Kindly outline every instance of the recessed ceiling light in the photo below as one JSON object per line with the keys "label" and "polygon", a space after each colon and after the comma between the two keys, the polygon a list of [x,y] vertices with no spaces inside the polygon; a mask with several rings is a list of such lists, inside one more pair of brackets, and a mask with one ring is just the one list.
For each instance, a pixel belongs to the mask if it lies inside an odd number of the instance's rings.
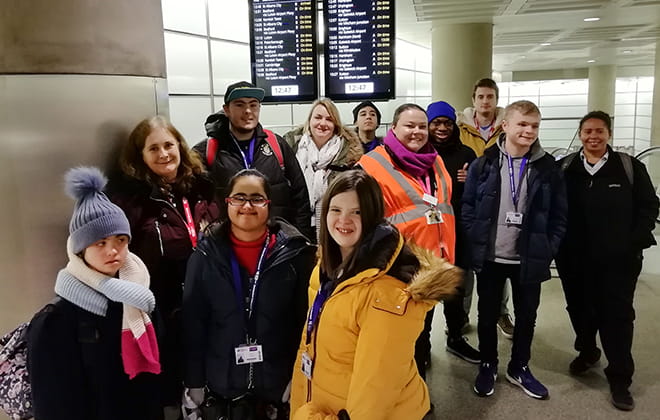
{"label": "recessed ceiling light", "polygon": [[521,55],[520,57],[521,59],[525,59],[527,57],[525,55]]}
{"label": "recessed ceiling light", "polygon": [[601,19],[598,17],[591,17],[587,18],[584,18],[583,21],[586,22],[593,22],[598,21]]}
{"label": "recessed ceiling light", "polygon": [[549,42],[545,42],[540,44],[542,46],[549,46],[552,44]]}
{"label": "recessed ceiling light", "polygon": [[586,62],[588,63],[593,63],[597,60],[591,59]]}
{"label": "recessed ceiling light", "polygon": [[631,54],[632,52],[632,50],[624,50],[623,53],[626,54]]}

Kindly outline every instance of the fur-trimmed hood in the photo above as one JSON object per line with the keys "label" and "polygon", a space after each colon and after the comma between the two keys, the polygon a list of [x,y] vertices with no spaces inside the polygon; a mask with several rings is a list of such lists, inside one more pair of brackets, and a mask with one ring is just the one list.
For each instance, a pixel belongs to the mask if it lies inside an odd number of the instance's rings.
{"label": "fur-trimmed hood", "polygon": [[413,251],[419,261],[420,268],[410,284],[406,289],[410,294],[413,300],[417,301],[426,300],[434,300],[438,301],[446,299],[457,294],[457,288],[462,286],[463,276],[463,271],[446,260],[436,256],[430,251],[420,247],[410,244],[409,246]]}
{"label": "fur-trimmed hood", "polygon": [[[473,128],[473,129],[478,131],[474,121],[476,110],[472,107],[467,107],[462,112],[457,114],[457,118],[456,122],[458,125],[462,125]],[[494,125],[496,129],[501,126],[503,120],[504,114],[504,108],[500,107],[496,107],[495,114],[495,123]]]}
{"label": "fur-trimmed hood", "polygon": [[373,233],[364,239],[363,243],[357,251],[357,263],[352,274],[348,274],[347,278],[369,269],[377,269],[379,273],[389,275],[409,285],[406,289],[414,301],[429,300],[443,300],[457,293],[457,287],[461,286],[463,275],[462,270],[442,258],[436,257],[432,252],[410,243],[406,244],[397,229],[388,222],[384,222],[376,227]]}

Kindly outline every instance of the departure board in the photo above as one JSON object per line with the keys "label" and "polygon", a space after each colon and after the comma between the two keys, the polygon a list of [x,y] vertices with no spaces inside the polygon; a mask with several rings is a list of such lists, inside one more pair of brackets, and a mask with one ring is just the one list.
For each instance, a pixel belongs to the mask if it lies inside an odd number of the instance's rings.
{"label": "departure board", "polygon": [[395,94],[395,82],[394,45],[395,37],[394,0],[324,0],[325,38],[325,95],[334,100],[391,99]]}
{"label": "departure board", "polygon": [[316,1],[295,1],[249,0],[250,15],[252,82],[265,90],[264,102],[302,102],[315,100],[318,96],[316,14]]}

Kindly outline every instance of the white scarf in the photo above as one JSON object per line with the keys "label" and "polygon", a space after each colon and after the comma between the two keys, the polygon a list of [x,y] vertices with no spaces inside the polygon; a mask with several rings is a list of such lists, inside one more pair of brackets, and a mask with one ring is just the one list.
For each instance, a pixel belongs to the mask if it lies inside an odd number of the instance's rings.
{"label": "white scarf", "polygon": [[[343,142],[339,136],[335,135],[329,140],[319,149],[314,142],[309,134],[305,133],[301,137],[296,155],[304,175],[310,199],[310,207],[314,214],[326,190],[328,185],[328,176],[330,172],[327,168],[334,160],[341,149]],[[312,226],[316,226],[316,217],[312,216]]]}

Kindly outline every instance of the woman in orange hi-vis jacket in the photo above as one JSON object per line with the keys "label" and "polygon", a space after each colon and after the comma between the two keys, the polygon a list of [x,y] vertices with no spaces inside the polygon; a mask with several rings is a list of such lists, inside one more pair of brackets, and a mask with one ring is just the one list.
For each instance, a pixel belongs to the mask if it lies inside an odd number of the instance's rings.
{"label": "woman in orange hi-vis jacket", "polygon": [[453,294],[461,276],[460,270],[426,250],[409,248],[400,232],[384,218],[384,205],[381,191],[375,179],[361,170],[343,172],[329,186],[321,205],[320,260],[310,279],[310,307],[294,371],[291,398],[292,420],[424,420],[431,409],[428,390],[414,363],[414,343],[423,327],[425,314],[441,299]]}
{"label": "woman in orange hi-vis jacket", "polygon": [[[361,158],[358,164],[378,181],[383,192],[386,219],[396,226],[406,239],[454,264],[455,252],[455,218],[451,204],[452,182],[443,162],[432,145],[428,141],[428,126],[427,115],[424,109],[415,104],[403,104],[396,109],[393,118],[392,128],[383,139],[383,144]],[[430,334],[433,310],[426,317],[425,327],[417,342],[415,356],[419,371],[423,378],[430,361]]]}

